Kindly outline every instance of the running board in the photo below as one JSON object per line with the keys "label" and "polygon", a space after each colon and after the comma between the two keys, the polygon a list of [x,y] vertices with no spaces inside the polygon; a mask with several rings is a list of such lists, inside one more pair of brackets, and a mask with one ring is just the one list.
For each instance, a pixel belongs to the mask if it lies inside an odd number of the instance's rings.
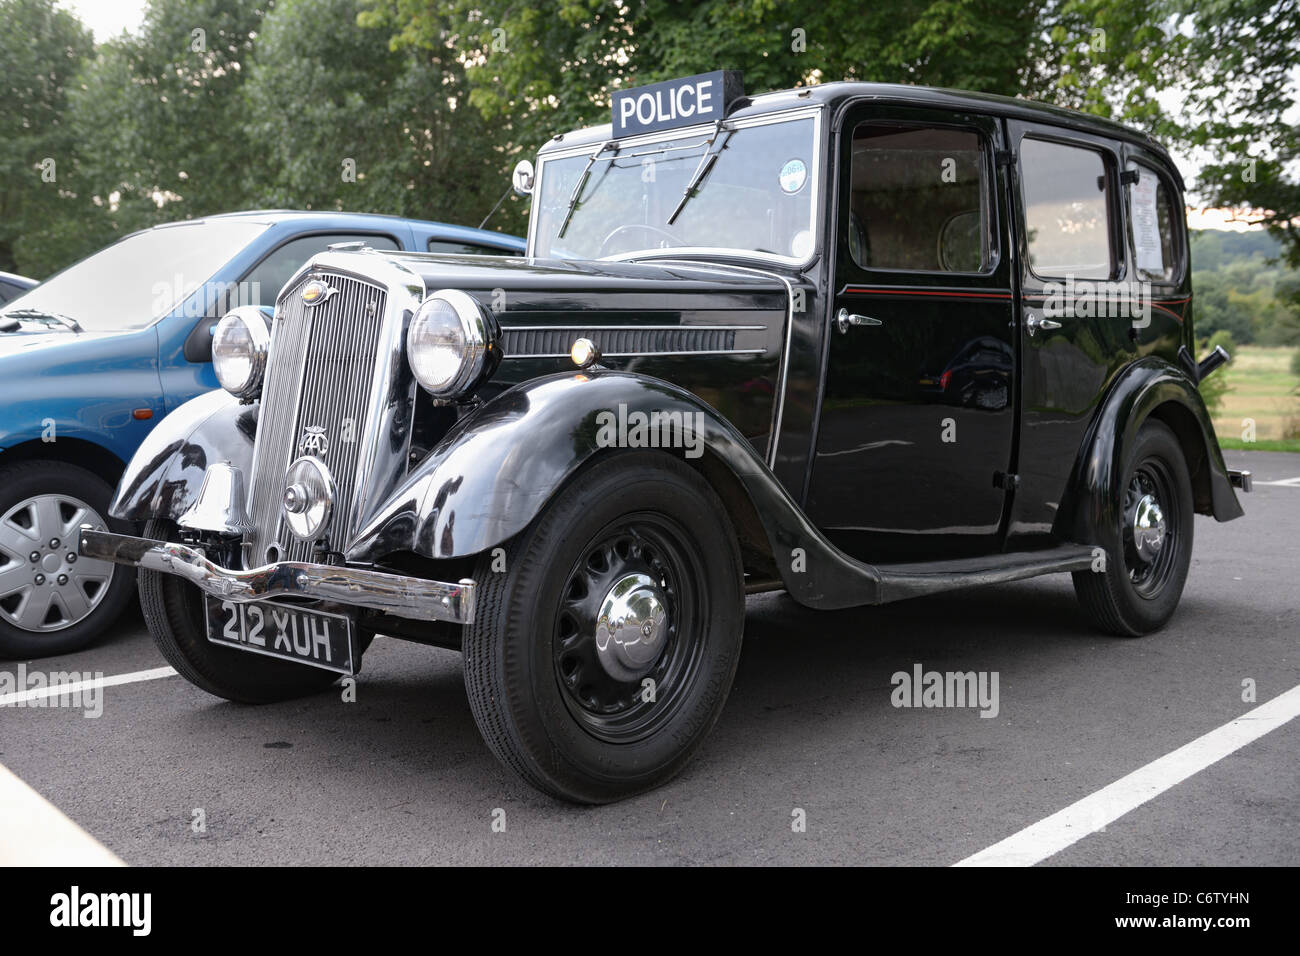
{"label": "running board", "polygon": [[1081,571],[1092,568],[1099,554],[1093,545],[1064,544],[1051,548],[1025,552],[998,553],[973,558],[917,563],[871,565],[857,561],[818,536],[810,541],[806,572],[783,575],[786,590],[795,601],[805,606],[828,610],[887,603],[961,588],[1003,583],[1054,573]]}
{"label": "running board", "polygon": [[1090,570],[1096,557],[1093,546],[1069,544],[1042,551],[1002,553],[967,559],[909,564],[878,565],[879,581],[879,604],[960,588],[1003,583],[1054,573]]}

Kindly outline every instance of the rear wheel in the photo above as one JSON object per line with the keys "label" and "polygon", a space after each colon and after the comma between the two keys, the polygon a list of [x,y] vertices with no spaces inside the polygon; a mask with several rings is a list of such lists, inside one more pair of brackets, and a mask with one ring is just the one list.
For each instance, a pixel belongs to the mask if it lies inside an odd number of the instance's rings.
{"label": "rear wheel", "polygon": [[[177,576],[143,569],[139,573],[139,591],[144,617],[155,642],[165,658],[188,681],[215,696],[242,703],[270,703],[319,692],[335,683],[340,675],[330,671],[220,646],[207,640],[202,591]],[[169,522],[152,521],[146,528],[145,537],[173,541],[175,526]]]}
{"label": "rear wheel", "polygon": [[660,785],[684,766],[717,720],[730,688],[740,652],[744,610],[743,576],[737,541],[720,500],[698,473],[667,455],[634,453],[617,455],[582,472],[506,550],[505,570],[488,554],[479,564],[475,623],[466,627],[463,647],[466,687],[476,722],[494,754],[531,784],[552,795],[577,802],[602,804]]}
{"label": "rear wheel", "polygon": [[0,657],[37,657],[74,652],[88,646],[111,625],[132,597],[133,570],[108,562],[82,558],[79,553],[79,534],[82,523],[99,530],[108,528],[107,516],[112,490],[99,476],[73,465],[49,461],[24,461],[0,469]]}
{"label": "rear wheel", "polygon": [[1105,570],[1075,572],[1073,578],[1076,594],[1085,613],[1100,629],[1122,636],[1140,636],[1162,627],[1175,612],[1186,580],[1193,544],[1193,499],[1187,464],[1175,434],[1160,421],[1148,421],[1143,425],[1128,455],[1115,526],[1097,531],[1107,556]]}

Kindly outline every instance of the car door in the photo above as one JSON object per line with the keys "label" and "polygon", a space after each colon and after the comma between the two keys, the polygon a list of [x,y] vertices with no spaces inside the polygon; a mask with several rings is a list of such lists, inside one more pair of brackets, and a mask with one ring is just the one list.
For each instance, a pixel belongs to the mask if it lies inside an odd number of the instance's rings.
{"label": "car door", "polygon": [[1098,401],[1110,379],[1134,357],[1134,312],[1140,316],[1142,289],[1129,286],[1118,202],[1120,156],[1117,142],[1084,131],[1009,119],[1007,132],[1015,155],[1017,222],[1021,223],[1019,273],[1023,312],[1020,336],[1022,363],[1018,490],[1008,526],[1008,535],[1027,542],[1050,533]]}
{"label": "car door", "polygon": [[807,503],[808,514],[842,549],[862,559],[937,558],[985,552],[997,548],[1006,497],[1002,480],[1013,454],[1015,365],[1008,218],[1004,168],[997,163],[1004,133],[998,120],[976,113],[924,108],[889,108],[867,104],[848,110],[837,147],[837,229],[824,387]]}

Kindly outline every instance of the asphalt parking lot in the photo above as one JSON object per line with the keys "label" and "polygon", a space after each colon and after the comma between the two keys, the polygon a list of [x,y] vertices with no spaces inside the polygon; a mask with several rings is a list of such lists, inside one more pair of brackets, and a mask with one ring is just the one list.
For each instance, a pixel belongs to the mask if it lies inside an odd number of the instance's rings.
{"label": "asphalt parking lot", "polygon": [[[1247,517],[1225,525],[1198,516],[1193,566],[1179,612],[1165,631],[1137,641],[1104,637],[1084,625],[1068,577],[1060,576],[875,608],[821,614],[800,608],[782,594],[750,598],[741,667],[723,718],[692,766],[657,792],[603,808],[574,808],[540,796],[496,763],[476,732],[464,694],[458,654],[381,638],[367,655],[353,704],[338,691],[281,705],[248,708],[213,699],[176,676],[105,687],[102,716],[88,720],[74,708],[0,708],[0,761],[129,864],[802,863],[947,865],[958,862],[1075,803],[1300,684],[1300,455],[1228,452],[1229,466],[1253,470],[1257,489],[1244,499]],[[1300,857],[1300,721],[1292,719],[1045,860],[1048,864],[1297,865]],[[996,673],[1000,685],[997,715],[981,718],[979,709],[893,707],[891,674],[924,670]],[[77,655],[26,663],[29,670],[130,674],[166,666],[134,611],[98,646]],[[1254,681],[1256,702],[1242,700],[1245,681]]]}

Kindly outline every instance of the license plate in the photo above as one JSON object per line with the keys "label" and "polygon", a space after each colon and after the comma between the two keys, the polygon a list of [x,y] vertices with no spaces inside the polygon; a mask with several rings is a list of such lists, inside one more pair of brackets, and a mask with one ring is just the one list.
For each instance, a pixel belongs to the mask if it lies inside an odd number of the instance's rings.
{"label": "license plate", "polygon": [[347,616],[279,604],[232,602],[205,595],[208,640],[214,643],[351,675],[356,673],[353,663],[352,621]]}

